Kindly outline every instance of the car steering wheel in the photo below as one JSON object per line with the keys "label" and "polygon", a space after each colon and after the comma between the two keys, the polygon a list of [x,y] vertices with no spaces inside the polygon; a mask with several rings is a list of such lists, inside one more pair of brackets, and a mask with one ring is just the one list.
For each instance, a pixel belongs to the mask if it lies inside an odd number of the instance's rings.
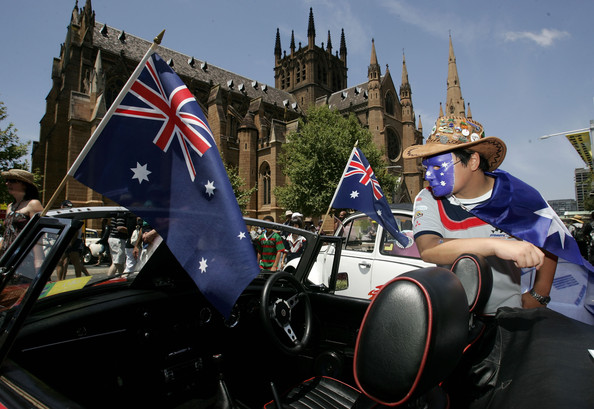
{"label": "car steering wheel", "polygon": [[[310,300],[303,286],[291,273],[280,271],[269,277],[263,289],[262,293],[260,309],[261,317],[266,330],[273,340],[276,346],[287,353],[294,354],[299,353],[307,344],[311,336],[312,311]],[[275,301],[271,300],[271,292],[275,285],[280,280],[286,281],[295,292],[287,299],[277,297]],[[304,306],[304,314],[303,333],[300,340],[292,328],[295,324],[292,320],[295,307],[301,304]],[[286,334],[287,339],[281,333]],[[291,346],[288,345],[290,341]]]}

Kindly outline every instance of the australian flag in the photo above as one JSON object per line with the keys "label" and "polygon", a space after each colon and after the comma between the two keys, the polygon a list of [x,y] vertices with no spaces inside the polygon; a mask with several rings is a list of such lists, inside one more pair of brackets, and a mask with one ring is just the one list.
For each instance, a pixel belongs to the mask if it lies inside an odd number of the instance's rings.
{"label": "australian flag", "polygon": [[[560,311],[586,322],[594,324],[594,316],[587,314],[584,318],[585,308],[594,313],[594,267],[582,257],[577,242],[555,212],[542,197],[538,191],[519,179],[502,170],[497,170],[488,174],[495,178],[492,195],[489,200],[469,210],[475,216],[515,237],[529,242],[559,257],[558,264],[551,294],[551,309],[558,302],[579,307],[576,314],[565,311],[563,306],[558,306]],[[531,288],[530,283],[525,286]]]}
{"label": "australian flag", "polygon": [[73,174],[77,180],[128,209],[148,222],[159,233],[179,262],[190,275],[204,295],[226,318],[240,294],[259,272],[256,256],[239,207],[207,121],[194,97],[174,71],[156,53],[152,53],[128,89],[124,88],[125,94],[115,109],[111,108],[98,129],[99,134]]}
{"label": "australian flag", "polygon": [[384,195],[375,175],[367,160],[359,148],[354,147],[334,196],[331,206],[335,208],[341,208],[354,209],[362,212],[377,222],[393,236],[401,246],[406,247],[412,244],[412,239],[400,232],[387,200]]}

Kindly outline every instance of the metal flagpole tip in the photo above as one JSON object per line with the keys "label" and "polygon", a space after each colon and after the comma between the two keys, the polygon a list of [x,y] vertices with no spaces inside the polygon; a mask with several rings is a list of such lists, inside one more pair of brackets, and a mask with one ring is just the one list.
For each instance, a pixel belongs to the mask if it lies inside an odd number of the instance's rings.
{"label": "metal flagpole tip", "polygon": [[162,30],[154,39],[154,43],[159,44],[160,44],[164,35],[165,31],[166,30]]}

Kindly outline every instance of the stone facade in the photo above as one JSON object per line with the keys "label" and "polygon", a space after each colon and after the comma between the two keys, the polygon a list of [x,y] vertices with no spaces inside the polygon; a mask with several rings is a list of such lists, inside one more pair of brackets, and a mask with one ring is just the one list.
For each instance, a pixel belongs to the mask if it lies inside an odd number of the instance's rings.
{"label": "stone facade", "polygon": [[[372,132],[376,144],[383,150],[389,167],[402,176],[402,189],[394,199],[398,201],[410,201],[422,187],[423,178],[417,160],[402,160],[401,153],[404,147],[422,142],[422,125],[416,123],[404,57],[400,91],[396,90],[389,69],[382,76],[373,41],[371,45],[371,59],[367,81],[353,87],[347,87],[347,51],[344,29],[341,34],[339,50],[333,56],[330,32],[325,46],[316,46],[313,10],[309,10],[308,45],[296,47],[292,36],[289,53],[282,51],[278,28],[274,52],[274,87],[258,82],[164,47],[158,47],[157,52],[176,72],[194,95],[206,116],[224,161],[237,167],[248,188],[259,187],[248,204],[248,215],[257,219],[269,213],[281,221],[284,213],[273,194],[274,188],[288,183],[277,162],[287,134],[297,129],[298,119],[303,116],[308,107],[314,104],[327,104],[345,115],[354,112],[362,124]],[[32,155],[33,170],[39,170],[43,176],[43,202],[47,204],[55,192],[54,207],[67,197],[76,206],[111,204],[109,200],[69,178],[59,190],[65,175],[152,42],[137,37],[120,29],[96,22],[91,0],[86,0],[84,7],[73,9],[65,41],[52,67],[52,87],[46,99],[46,112],[41,121],[39,142],[35,143]]]}

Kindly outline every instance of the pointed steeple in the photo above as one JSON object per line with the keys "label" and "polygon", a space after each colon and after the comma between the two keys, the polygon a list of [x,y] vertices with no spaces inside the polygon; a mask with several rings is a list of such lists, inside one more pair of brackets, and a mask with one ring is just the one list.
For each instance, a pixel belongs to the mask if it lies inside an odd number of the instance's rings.
{"label": "pointed steeple", "polygon": [[293,55],[295,51],[295,44],[294,31],[292,30],[290,46],[291,55]]}
{"label": "pointed steeple", "polygon": [[75,5],[72,12],[71,19],[71,23],[78,24],[79,24],[79,15],[78,0],[76,0],[75,3]]}
{"label": "pointed steeple", "polygon": [[467,117],[468,119],[472,119],[472,115],[470,107],[470,103],[467,103]]}
{"label": "pointed steeple", "polygon": [[88,19],[94,16],[94,13],[92,7],[91,0],[86,0],[84,8],[84,12]]}
{"label": "pointed steeple", "polygon": [[401,80],[402,85],[409,84],[408,78],[407,65],[406,67],[405,55],[403,51],[403,59],[402,78],[402,82]]}
{"label": "pointed steeple", "polygon": [[419,115],[418,125],[417,127],[418,131],[422,133],[423,128],[421,120],[421,115]]}
{"label": "pointed steeple", "polygon": [[330,54],[332,54],[332,46],[330,30],[328,30],[327,48],[327,52]]}
{"label": "pointed steeple", "polygon": [[403,53],[403,60],[402,75],[402,79],[400,89],[400,97],[401,101],[406,100],[410,100],[411,96],[411,87],[408,78],[408,74],[407,69],[404,52]]}
{"label": "pointed steeple", "polygon": [[346,65],[347,50],[346,46],[346,42],[345,38],[344,29],[342,29],[341,32],[340,52],[340,58],[345,64]]}
{"label": "pointed steeple", "polygon": [[449,55],[448,70],[447,85],[446,108],[446,115],[452,115],[465,116],[465,104],[462,95],[455,57],[453,48],[451,34],[449,40]]}
{"label": "pointed steeple", "polygon": [[313,8],[310,7],[310,11],[309,18],[307,35],[308,37],[308,45],[312,50],[315,44],[315,28],[313,12]]}
{"label": "pointed steeple", "polygon": [[282,53],[280,37],[279,28],[277,28],[276,36],[274,53],[276,62],[281,59]]}
{"label": "pointed steeple", "polygon": [[379,80],[381,76],[381,68],[378,62],[378,61],[375,48],[374,40],[372,37],[372,48],[371,53],[370,64],[368,68],[368,80]]}
{"label": "pointed steeple", "polygon": [[439,116],[439,117],[443,117],[444,116],[442,107],[442,103],[440,101]]}
{"label": "pointed steeple", "polygon": [[374,39],[373,37],[372,39],[372,49],[370,61],[370,65],[377,65],[378,63],[378,61],[375,48]]}

